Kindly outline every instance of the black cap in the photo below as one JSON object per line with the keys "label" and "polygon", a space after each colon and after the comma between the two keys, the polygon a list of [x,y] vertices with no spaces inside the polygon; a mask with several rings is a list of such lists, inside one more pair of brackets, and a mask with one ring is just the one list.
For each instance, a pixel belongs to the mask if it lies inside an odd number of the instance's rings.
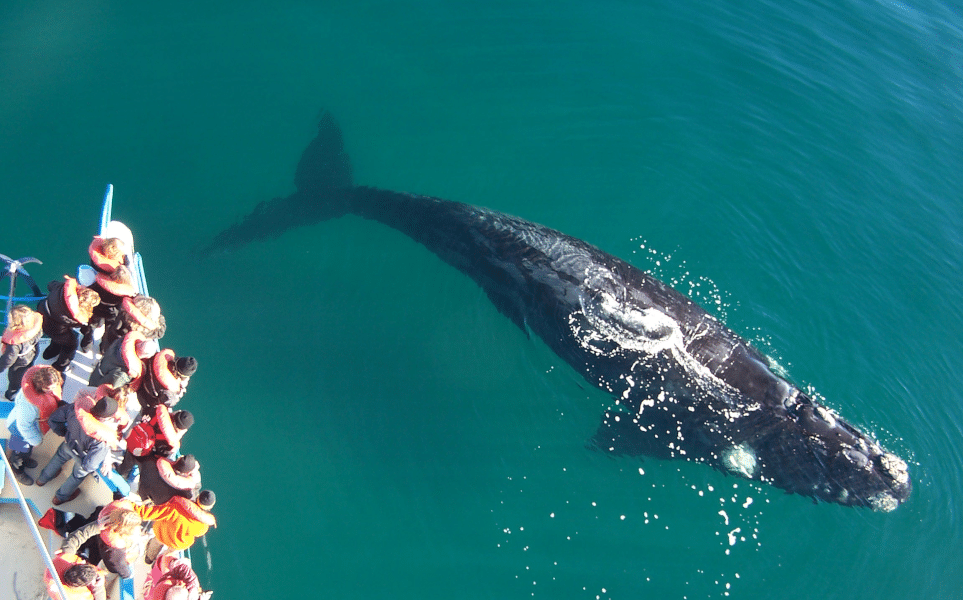
{"label": "black cap", "polygon": [[213,506],[216,502],[216,498],[214,492],[209,490],[202,490],[199,494],[197,500],[197,504],[203,508],[209,508]]}
{"label": "black cap", "polygon": [[194,418],[191,412],[184,410],[180,410],[173,413],[171,416],[172,423],[176,429],[183,431],[191,427],[194,422]]}
{"label": "black cap", "polygon": [[113,415],[117,412],[118,405],[116,400],[109,396],[102,398],[91,408],[90,413],[98,419],[103,419]]}
{"label": "black cap", "polygon": [[190,474],[197,466],[197,462],[193,455],[188,454],[181,457],[178,460],[174,462],[173,467],[176,472],[185,475]]}
{"label": "black cap", "polygon": [[187,357],[181,357],[176,359],[172,368],[173,373],[182,378],[190,377],[197,371],[197,362],[195,358],[189,356]]}

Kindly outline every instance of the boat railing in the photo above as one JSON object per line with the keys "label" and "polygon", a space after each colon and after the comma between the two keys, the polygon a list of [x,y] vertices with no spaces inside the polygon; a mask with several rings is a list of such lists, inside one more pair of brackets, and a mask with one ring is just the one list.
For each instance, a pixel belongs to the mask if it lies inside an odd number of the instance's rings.
{"label": "boat railing", "polygon": [[[31,513],[30,506],[23,493],[7,457],[5,444],[3,444],[2,458],[4,465],[4,472],[9,479],[12,487],[17,497],[17,502],[21,509],[24,520],[28,525],[37,547],[51,575],[51,579],[56,582],[61,598],[69,598],[64,588],[53,562],[52,558]],[[2,478],[0,478],[0,484],[2,484]]]}

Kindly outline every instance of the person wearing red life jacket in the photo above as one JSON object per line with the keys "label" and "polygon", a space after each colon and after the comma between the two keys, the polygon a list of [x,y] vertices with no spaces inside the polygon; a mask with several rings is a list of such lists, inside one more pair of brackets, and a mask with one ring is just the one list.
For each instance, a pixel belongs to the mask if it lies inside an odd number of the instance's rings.
{"label": "person wearing red life jacket", "polygon": [[179,453],[181,440],[195,420],[191,412],[185,410],[171,411],[166,405],[160,404],[155,408],[153,417],[146,414],[142,415],[139,422],[130,431],[127,436],[127,448],[122,462],[117,468],[117,472],[128,481],[132,479],[131,474],[133,467],[160,457],[172,458]]}
{"label": "person wearing red life jacket", "polygon": [[144,376],[137,390],[138,398],[145,414],[152,415],[156,406],[163,404],[170,408],[174,407],[186,391],[187,386],[191,377],[197,370],[197,360],[193,357],[187,356],[177,357],[171,349],[165,349],[158,352],[148,360],[144,360]]}
{"label": "person wearing red life jacket", "polygon": [[170,551],[185,550],[193,545],[196,537],[205,535],[210,527],[216,526],[216,520],[210,510],[214,506],[216,499],[214,493],[209,490],[204,490],[199,493],[196,502],[176,495],[163,505],[142,505],[134,504],[134,510],[146,521],[154,521],[154,537],[148,541],[144,560],[151,565],[165,547]]}
{"label": "person wearing red life jacket", "polygon": [[52,558],[57,577],[61,580],[67,597],[62,597],[53,576],[48,569],[44,574],[44,580],[50,598],[54,600],[106,600],[105,579],[105,572],[93,566],[74,554],[57,551]]}
{"label": "person wearing red life jacket", "polygon": [[140,385],[140,379],[144,371],[142,359],[152,356],[153,344],[138,332],[132,331],[122,338],[114,341],[104,352],[100,360],[94,367],[89,378],[88,385],[95,386],[107,384],[114,388],[118,388],[128,385],[133,389]]}
{"label": "person wearing red life jacket", "polygon": [[156,505],[163,504],[176,496],[192,499],[200,488],[201,477],[198,463],[193,455],[187,454],[174,460],[164,457],[154,457],[140,462],[140,476],[138,494],[145,500],[149,499]]}
{"label": "person wearing red life jacket", "polygon": [[22,387],[14,398],[14,406],[8,416],[7,423],[10,434],[8,445],[11,451],[11,465],[18,481],[23,485],[33,485],[33,480],[24,470],[38,466],[36,461],[30,457],[32,450],[42,442],[43,435],[49,430],[49,418],[61,403],[63,378],[60,373],[52,367],[44,365],[29,367],[22,379]]}
{"label": "person wearing red life jacket", "polygon": [[5,393],[5,398],[11,401],[20,388],[22,379],[25,373],[33,364],[36,358],[40,338],[42,334],[42,316],[25,305],[19,305],[10,310],[9,321],[0,338],[0,372],[8,369],[8,388]]}
{"label": "person wearing red life jacket", "polygon": [[78,344],[74,329],[78,330],[86,337],[92,334],[92,329],[89,323],[95,307],[100,304],[100,298],[96,291],[80,285],[73,277],[65,276],[63,281],[51,281],[48,285],[48,296],[37,304],[37,310],[43,317],[43,333],[52,341],[42,354],[45,359],[56,358],[51,365],[63,374],[75,356]]}
{"label": "person wearing red life jacket", "polygon": [[106,327],[101,341],[101,348],[107,348],[114,341],[132,331],[140,332],[148,339],[160,339],[166,331],[166,321],[161,313],[159,304],[153,298],[140,294],[130,297],[126,297],[122,300],[118,317],[113,323],[113,327]]}

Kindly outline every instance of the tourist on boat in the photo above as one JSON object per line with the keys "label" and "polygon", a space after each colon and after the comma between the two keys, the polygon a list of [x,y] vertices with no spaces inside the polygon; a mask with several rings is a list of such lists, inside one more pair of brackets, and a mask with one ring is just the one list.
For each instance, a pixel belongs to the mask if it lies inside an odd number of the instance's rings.
{"label": "tourist on boat", "polygon": [[36,358],[39,340],[42,334],[42,316],[25,305],[18,305],[11,310],[8,317],[9,321],[0,339],[0,372],[8,369],[8,388],[5,393],[5,398],[11,401],[20,388],[22,379],[25,373],[33,364]]}
{"label": "tourist on boat", "polygon": [[94,310],[101,300],[96,291],[78,284],[77,280],[65,275],[63,281],[51,281],[48,285],[48,296],[38,304],[37,309],[43,316],[43,333],[52,340],[42,355],[46,360],[56,357],[51,366],[64,374],[76,354],[78,343],[74,330],[77,329],[86,337],[92,334],[92,329],[89,323]]}
{"label": "tourist on boat", "polygon": [[49,596],[54,600],[106,600],[105,579],[106,572],[93,566],[74,554],[59,551],[52,556],[54,567],[66,593],[66,597],[62,597],[54,579],[49,570],[44,571],[44,579]]}
{"label": "tourist on boat", "polygon": [[79,486],[88,475],[102,468],[112,448],[119,447],[122,441],[118,433],[118,421],[121,417],[118,413],[118,402],[110,396],[101,398],[88,410],[81,405],[66,404],[54,411],[49,420],[51,428],[59,434],[65,435],[65,440],[58,448],[54,455],[38,476],[36,484],[41,487],[57,476],[65,464],[75,459],[71,473],[57,491],[52,501],[55,506],[74,499],[80,494]]}
{"label": "tourist on boat", "polygon": [[145,361],[143,378],[137,391],[138,398],[146,414],[151,414],[156,406],[163,404],[170,408],[174,407],[185,394],[190,378],[197,370],[197,362],[195,358],[190,356],[177,357],[171,349],[164,349]]}
{"label": "tourist on boat", "polygon": [[133,331],[138,331],[148,339],[159,339],[166,331],[166,322],[161,312],[159,304],[153,298],[140,294],[122,300],[118,319],[114,321],[112,327],[105,327],[101,343],[101,348],[107,348],[114,341]]}
{"label": "tourist on boat", "polygon": [[97,272],[105,274],[112,274],[120,265],[129,266],[128,251],[127,244],[119,238],[106,238],[99,236],[94,236],[92,241],[88,249],[90,260],[90,264]]}
{"label": "tourist on boat", "polygon": [[31,456],[32,450],[42,442],[42,437],[49,429],[49,418],[61,402],[63,378],[59,372],[50,366],[38,365],[28,368],[22,379],[22,387],[14,398],[14,406],[8,416],[7,423],[10,434],[8,445],[11,451],[10,462],[17,480],[23,485],[33,485],[33,479],[24,470],[36,467],[37,463]]}
{"label": "tourist on boat", "polygon": [[188,454],[173,460],[162,456],[140,462],[140,476],[138,494],[145,500],[149,499],[156,505],[164,504],[172,498],[178,496],[188,499],[193,499],[199,490],[201,481],[199,465],[193,455]]}
{"label": "tourist on boat", "polygon": [[132,565],[140,555],[143,548],[144,536],[141,529],[142,519],[133,509],[133,503],[125,498],[111,502],[99,511],[95,511],[94,519],[70,533],[61,547],[62,552],[79,555],[86,554],[89,564],[98,565],[102,561],[107,571],[117,574],[124,578],[133,578]]}
{"label": "tourist on boat", "polygon": [[150,357],[153,352],[154,346],[142,333],[135,331],[131,331],[121,339],[117,339],[103,351],[103,355],[91,372],[88,384],[93,387],[107,384],[114,388],[118,388],[129,385],[135,386],[144,371],[142,359]]}
{"label": "tourist on boat", "polygon": [[[106,327],[105,331],[117,327],[117,321],[120,317],[121,308],[124,298],[132,298],[137,294],[132,275],[127,266],[119,265],[114,272],[109,274],[98,272],[94,283],[89,287],[98,293],[101,299],[100,303],[94,310],[91,322],[92,327],[96,328],[102,325]],[[83,341],[85,346],[90,343],[92,338],[85,336]],[[104,352],[106,346],[102,343],[99,351]]]}
{"label": "tourist on boat", "polygon": [[209,490],[202,490],[194,501],[176,495],[162,505],[134,504],[134,510],[146,521],[154,521],[153,532],[155,536],[148,541],[145,553],[145,562],[151,565],[163,550],[165,554],[171,551],[185,550],[193,545],[196,537],[205,535],[210,527],[216,526],[216,521],[210,510],[214,505],[216,500],[214,493]]}
{"label": "tourist on boat", "polygon": [[155,561],[145,580],[143,600],[174,600],[178,598],[185,600],[199,600],[210,596],[210,592],[202,592],[198,577],[192,568],[190,560],[173,555],[164,555]]}
{"label": "tourist on boat", "polygon": [[133,465],[146,461],[152,461],[159,457],[172,457],[178,454],[182,438],[194,421],[193,414],[185,410],[171,411],[166,405],[160,404],[155,408],[153,416],[142,415],[139,422],[130,431],[126,438],[126,449],[123,460],[116,471],[129,482]]}

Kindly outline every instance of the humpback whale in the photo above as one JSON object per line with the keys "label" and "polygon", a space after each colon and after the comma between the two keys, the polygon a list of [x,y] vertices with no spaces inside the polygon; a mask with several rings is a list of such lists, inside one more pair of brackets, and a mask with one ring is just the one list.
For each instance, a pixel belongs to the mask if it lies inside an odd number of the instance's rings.
{"label": "humpback whale", "polygon": [[614,395],[614,406],[605,413],[593,441],[596,448],[613,453],[657,455],[703,462],[729,474],[767,484],[820,501],[890,512],[909,497],[912,486],[906,462],[773,370],[764,355],[688,297],[640,269],[581,240],[533,222],[477,206],[437,198],[355,185],[340,128],[329,113],[321,114],[317,135],[304,150],[295,174],[295,193],[263,202],[241,220],[216,235],[207,252],[280,235],[288,229],[350,214],[381,222],[411,237],[449,264],[475,280],[499,310],[526,333],[533,332],[589,382]]}

